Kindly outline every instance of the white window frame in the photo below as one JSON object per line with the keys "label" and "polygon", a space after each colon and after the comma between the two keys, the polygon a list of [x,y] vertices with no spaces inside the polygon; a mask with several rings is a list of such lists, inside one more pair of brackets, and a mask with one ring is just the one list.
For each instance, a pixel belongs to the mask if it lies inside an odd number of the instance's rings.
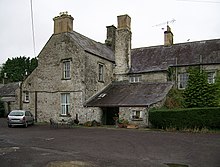
{"label": "white window frame", "polygon": [[68,61],[63,61],[63,79],[71,79],[71,64],[70,60],[66,60]]}
{"label": "white window frame", "polygon": [[139,76],[130,76],[129,78],[129,82],[132,83],[137,83],[141,81],[141,76],[137,75]]}
{"label": "white window frame", "polygon": [[30,100],[30,95],[29,91],[25,91],[24,94],[24,102],[29,102]]}
{"label": "white window frame", "polygon": [[143,120],[144,115],[143,111],[139,110],[132,110],[132,115],[131,119],[134,120]]}
{"label": "white window frame", "polygon": [[70,93],[62,93],[61,96],[61,115],[64,116],[68,115],[70,111]]}
{"label": "white window frame", "polygon": [[104,64],[99,63],[98,66],[98,81],[100,82],[104,82]]}
{"label": "white window frame", "polygon": [[185,89],[186,88],[189,76],[189,74],[187,73],[182,73],[178,74],[178,89]]}
{"label": "white window frame", "polygon": [[208,83],[210,84],[214,84],[215,82],[216,73],[213,71],[208,71],[207,74]]}

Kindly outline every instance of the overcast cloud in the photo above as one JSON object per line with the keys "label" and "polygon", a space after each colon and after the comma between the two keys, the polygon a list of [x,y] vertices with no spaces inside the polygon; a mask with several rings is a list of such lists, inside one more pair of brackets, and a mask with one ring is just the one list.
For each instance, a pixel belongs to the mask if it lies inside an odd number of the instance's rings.
{"label": "overcast cloud", "polygon": [[31,15],[30,0],[0,0],[0,64],[5,63],[8,58],[23,56],[32,57],[37,56],[45,44],[53,33],[53,18],[59,15],[60,12],[66,11],[74,17],[73,28],[76,31],[99,42],[104,42],[106,37],[106,26],[113,25],[117,26],[117,15],[128,14],[131,18],[132,42],[132,48],[151,46],[163,44],[163,32],[162,28],[166,28],[166,24],[159,26],[154,26],[175,19],[176,21],[170,24],[174,35],[174,43],[179,43],[203,40],[220,38],[220,0],[198,0],[140,0],[33,0],[34,23],[36,50],[36,56],[34,53],[32,38]]}

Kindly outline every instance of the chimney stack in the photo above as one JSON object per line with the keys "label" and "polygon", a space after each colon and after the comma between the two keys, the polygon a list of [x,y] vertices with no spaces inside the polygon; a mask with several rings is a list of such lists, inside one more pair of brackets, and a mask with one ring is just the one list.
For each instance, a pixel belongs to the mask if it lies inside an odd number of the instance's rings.
{"label": "chimney stack", "polygon": [[54,34],[64,33],[65,32],[69,32],[73,31],[73,22],[74,18],[70,15],[68,15],[68,12],[60,12],[60,15],[55,17],[54,19],[53,17],[54,23]]}
{"label": "chimney stack", "polygon": [[130,29],[131,19],[128,15],[121,15],[117,17],[118,21],[118,27],[116,28],[121,29],[126,29],[130,31],[131,27]]}
{"label": "chimney stack", "polygon": [[132,34],[130,29],[131,29],[130,25],[131,23],[131,18],[127,15],[122,15],[117,17],[118,21],[118,26],[116,31],[115,50],[115,63],[116,65],[114,71],[116,78],[116,80],[121,81],[125,79],[125,77],[129,71],[129,70],[131,66],[131,34]]}
{"label": "chimney stack", "polygon": [[171,31],[171,27],[170,29],[169,25],[167,25],[167,29],[164,33],[164,44],[165,46],[169,46],[173,45],[173,33]]}
{"label": "chimney stack", "polygon": [[116,29],[117,28],[113,25],[105,27],[107,28],[107,37],[105,41],[105,44],[109,47],[114,51],[115,49],[115,41]]}

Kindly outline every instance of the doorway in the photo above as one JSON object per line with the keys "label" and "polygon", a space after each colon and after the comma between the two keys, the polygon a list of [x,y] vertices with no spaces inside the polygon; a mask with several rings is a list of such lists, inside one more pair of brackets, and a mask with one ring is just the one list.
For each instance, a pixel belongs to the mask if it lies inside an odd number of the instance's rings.
{"label": "doorway", "polygon": [[103,113],[102,117],[102,121],[103,125],[115,125],[115,117],[118,117],[119,115],[119,107],[104,107],[106,108],[102,108]]}

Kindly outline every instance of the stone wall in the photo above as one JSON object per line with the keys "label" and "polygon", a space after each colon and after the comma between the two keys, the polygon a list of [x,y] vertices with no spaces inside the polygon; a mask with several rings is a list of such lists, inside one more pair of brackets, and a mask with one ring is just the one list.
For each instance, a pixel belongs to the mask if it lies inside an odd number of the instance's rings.
{"label": "stone wall", "polygon": [[[119,119],[123,119],[128,120],[130,124],[138,125],[140,127],[147,127],[149,125],[148,118],[148,108],[146,107],[120,107],[119,110]],[[136,119],[132,118],[132,112],[135,111],[141,111],[142,113],[142,117],[143,115],[142,119]]]}
{"label": "stone wall", "polygon": [[[86,53],[85,73],[85,101],[108,85],[112,82],[113,78],[113,63],[109,61],[99,57]],[[99,64],[102,64],[104,68],[104,81],[98,81],[99,69]]]}
{"label": "stone wall", "polygon": [[[94,120],[98,119],[101,120],[100,115],[99,109],[84,108],[83,105],[86,100],[112,82],[112,77],[113,63],[106,60],[97,56],[90,54],[86,52],[67,35],[63,33],[64,34],[57,34],[52,36],[45,46],[41,52],[39,56],[39,61],[38,66],[26,79],[23,83],[22,90],[23,94],[22,97],[24,100],[24,92],[27,91],[29,92],[30,100],[28,103],[23,101],[22,106],[23,110],[24,109],[30,110],[34,115],[37,114],[37,118],[39,122],[48,122],[50,118],[54,118],[55,120],[64,119],[68,119],[70,116],[75,119],[77,113],[80,124],[88,120]],[[69,93],[71,102],[70,107],[70,111],[68,117],[61,116],[61,93]],[[71,65],[71,79],[63,79],[63,61],[67,61],[65,60],[69,60]],[[99,63],[104,64],[104,82],[98,82],[98,67]]]}
{"label": "stone wall", "polygon": [[168,78],[167,80],[167,72],[152,72],[148,73],[145,73],[141,75],[141,77],[142,81],[149,82],[167,82]]}

